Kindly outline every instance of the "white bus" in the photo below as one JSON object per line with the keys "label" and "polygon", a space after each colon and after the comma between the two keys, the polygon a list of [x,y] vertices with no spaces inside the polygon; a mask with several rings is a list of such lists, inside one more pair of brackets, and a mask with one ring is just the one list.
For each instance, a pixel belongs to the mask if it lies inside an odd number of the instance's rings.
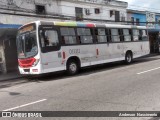
{"label": "white bus", "polygon": [[25,25],[19,28],[19,31],[17,37],[18,60],[19,64],[19,70],[21,74],[40,74],[53,72],[58,71],[66,70],[70,75],[74,75],[78,72],[80,68],[88,66],[100,64],[117,61],[125,60],[127,64],[131,63],[134,58],[140,57],[146,55],[150,53],[148,37],[146,27],[138,26],[126,25],[104,24],[91,23],[75,22],[58,22],[52,21],[54,22],[44,21],[36,21]]}

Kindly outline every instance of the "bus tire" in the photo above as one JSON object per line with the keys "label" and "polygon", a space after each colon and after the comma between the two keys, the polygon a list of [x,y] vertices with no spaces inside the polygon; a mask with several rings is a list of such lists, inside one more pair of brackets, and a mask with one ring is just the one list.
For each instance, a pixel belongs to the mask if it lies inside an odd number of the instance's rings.
{"label": "bus tire", "polygon": [[128,64],[132,63],[133,59],[133,57],[132,52],[128,51],[125,56],[125,62]]}
{"label": "bus tire", "polygon": [[68,61],[67,66],[67,74],[69,75],[73,75],[77,74],[79,70],[79,66],[76,60],[72,60],[72,59]]}

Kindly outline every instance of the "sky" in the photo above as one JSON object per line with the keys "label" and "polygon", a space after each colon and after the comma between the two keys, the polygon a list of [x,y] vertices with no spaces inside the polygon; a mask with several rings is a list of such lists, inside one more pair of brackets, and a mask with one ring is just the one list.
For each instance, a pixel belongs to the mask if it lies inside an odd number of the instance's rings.
{"label": "sky", "polygon": [[129,6],[129,8],[141,10],[145,10],[150,11],[160,12],[160,0],[119,0],[122,1],[128,2]]}

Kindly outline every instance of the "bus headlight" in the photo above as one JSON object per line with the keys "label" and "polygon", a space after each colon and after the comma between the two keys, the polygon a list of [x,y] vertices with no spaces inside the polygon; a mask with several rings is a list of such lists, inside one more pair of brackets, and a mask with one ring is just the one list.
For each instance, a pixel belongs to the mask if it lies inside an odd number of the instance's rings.
{"label": "bus headlight", "polygon": [[39,59],[36,59],[32,66],[33,67],[34,67],[39,63]]}

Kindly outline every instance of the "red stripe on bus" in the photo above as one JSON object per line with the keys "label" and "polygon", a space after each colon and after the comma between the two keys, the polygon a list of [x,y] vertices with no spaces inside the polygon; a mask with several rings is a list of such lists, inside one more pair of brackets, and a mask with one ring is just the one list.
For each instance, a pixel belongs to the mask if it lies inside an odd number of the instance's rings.
{"label": "red stripe on bus", "polygon": [[95,25],[93,24],[86,24],[87,27],[95,27]]}
{"label": "red stripe on bus", "polygon": [[65,52],[61,53],[63,54],[63,59],[67,58],[66,57],[66,53]]}
{"label": "red stripe on bus", "polygon": [[99,54],[99,50],[97,48],[96,51],[97,57]]}

